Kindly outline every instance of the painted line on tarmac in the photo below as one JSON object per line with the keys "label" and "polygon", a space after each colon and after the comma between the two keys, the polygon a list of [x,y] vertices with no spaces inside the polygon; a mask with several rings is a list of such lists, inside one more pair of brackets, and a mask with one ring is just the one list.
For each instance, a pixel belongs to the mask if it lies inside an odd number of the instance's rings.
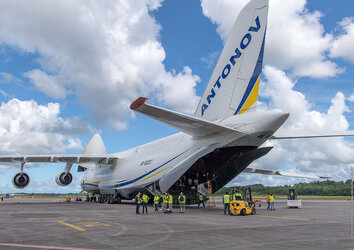
{"label": "painted line on tarmac", "polygon": [[270,216],[256,215],[258,217],[273,218],[287,219],[294,220],[306,221],[310,221],[312,219],[298,218],[290,216]]}
{"label": "painted line on tarmac", "polygon": [[55,221],[59,223],[67,226],[77,230],[80,231],[85,231],[87,230],[80,227],[74,225],[61,221]]}
{"label": "painted line on tarmac", "polygon": [[0,246],[18,247],[29,248],[49,249],[69,250],[89,250],[91,249],[78,248],[64,247],[48,246],[30,245],[19,244],[5,243],[0,243]]}
{"label": "painted line on tarmac", "polygon": [[94,214],[97,215],[103,215],[105,214],[96,213],[98,214]]}
{"label": "painted line on tarmac", "polygon": [[108,224],[107,224],[99,222],[80,222],[78,223],[86,227],[91,227],[102,226],[107,226],[105,227],[110,226],[112,225]]}

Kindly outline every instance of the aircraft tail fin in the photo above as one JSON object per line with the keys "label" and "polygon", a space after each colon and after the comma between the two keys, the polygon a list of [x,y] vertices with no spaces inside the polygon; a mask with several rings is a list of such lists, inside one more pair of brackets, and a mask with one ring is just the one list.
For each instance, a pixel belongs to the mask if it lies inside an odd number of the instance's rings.
{"label": "aircraft tail fin", "polygon": [[105,146],[101,137],[99,134],[95,134],[90,140],[87,144],[83,152],[83,154],[92,155],[103,155],[107,154]]}
{"label": "aircraft tail fin", "polygon": [[266,28],[268,12],[268,0],[252,0],[243,8],[236,20],[226,43],[199,104],[195,112],[195,117],[211,120],[219,120],[234,115],[241,114],[247,111],[255,110],[256,103],[258,95],[260,76],[262,69]]}

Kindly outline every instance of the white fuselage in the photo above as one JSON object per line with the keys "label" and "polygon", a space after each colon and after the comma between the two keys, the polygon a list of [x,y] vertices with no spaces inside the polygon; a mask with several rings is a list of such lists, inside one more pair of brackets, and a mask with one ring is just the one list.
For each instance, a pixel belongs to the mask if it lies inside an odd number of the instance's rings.
{"label": "white fuselage", "polygon": [[240,137],[229,134],[216,134],[201,138],[196,138],[181,132],[122,152],[111,154],[120,159],[115,165],[101,165],[88,169],[82,179],[81,184],[84,190],[91,192],[97,192],[100,190],[115,189],[119,191],[123,197],[135,190],[142,189],[152,183],[159,181],[161,177],[168,175],[170,170],[183,160],[201,148],[208,145],[217,143],[217,148],[233,146],[249,146],[258,147],[265,141],[284,123],[288,116],[288,113],[272,112],[256,112],[258,111],[230,117],[220,122],[220,124],[246,132],[247,136]]}

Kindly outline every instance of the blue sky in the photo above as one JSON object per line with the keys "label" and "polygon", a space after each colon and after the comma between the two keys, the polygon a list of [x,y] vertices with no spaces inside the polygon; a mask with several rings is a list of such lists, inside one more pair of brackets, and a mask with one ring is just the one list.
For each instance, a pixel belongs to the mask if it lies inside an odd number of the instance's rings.
{"label": "blue sky", "polygon": [[[130,102],[141,95],[149,97],[151,103],[191,114],[204,90],[221,51],[229,30],[238,13],[247,1],[178,0],[180,1],[131,1],[124,5],[118,1],[112,2],[93,2],[79,1],[69,4],[64,1],[57,1],[42,8],[38,2],[15,3],[11,1],[3,1],[0,5],[2,21],[0,27],[0,97],[2,103],[0,109],[0,154],[80,153],[93,134],[99,132],[102,136],[108,152],[118,152],[172,134],[177,131],[150,119],[133,113],[129,109]],[[354,40],[354,2],[348,0],[336,1],[288,1],[286,5],[279,0],[270,0],[270,6],[265,61],[259,100],[259,109],[279,109],[290,112],[292,117],[285,126],[295,128],[354,130],[353,102],[354,98],[354,44],[346,41]],[[340,139],[271,142],[275,147],[270,154],[255,163],[254,167],[316,173],[333,176],[337,180],[345,180],[348,175],[348,166],[353,163],[353,139]],[[75,184],[64,188],[55,185],[54,177],[64,166],[44,164],[27,168],[32,183],[23,191],[30,192],[61,192],[78,191],[79,174],[75,174]],[[235,178],[234,183],[261,183],[269,185],[292,183],[305,181],[300,179],[243,175]],[[0,192],[18,192],[11,184],[11,178],[17,171],[16,166],[7,167],[2,165],[0,169]],[[19,15],[26,21],[17,20]]]}

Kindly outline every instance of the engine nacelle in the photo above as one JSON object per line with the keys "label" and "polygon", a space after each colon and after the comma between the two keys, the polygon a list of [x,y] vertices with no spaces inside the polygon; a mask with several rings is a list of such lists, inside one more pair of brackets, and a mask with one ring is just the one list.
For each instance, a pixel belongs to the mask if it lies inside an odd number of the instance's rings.
{"label": "engine nacelle", "polygon": [[58,185],[62,186],[66,186],[70,184],[72,182],[73,178],[72,174],[69,172],[70,173],[66,173],[64,170],[63,172],[59,172],[56,176],[55,180]]}
{"label": "engine nacelle", "polygon": [[20,173],[15,174],[12,180],[13,185],[17,188],[19,189],[23,189],[24,188],[29,184],[30,180],[30,178],[28,174],[23,172],[24,173],[18,172]]}

